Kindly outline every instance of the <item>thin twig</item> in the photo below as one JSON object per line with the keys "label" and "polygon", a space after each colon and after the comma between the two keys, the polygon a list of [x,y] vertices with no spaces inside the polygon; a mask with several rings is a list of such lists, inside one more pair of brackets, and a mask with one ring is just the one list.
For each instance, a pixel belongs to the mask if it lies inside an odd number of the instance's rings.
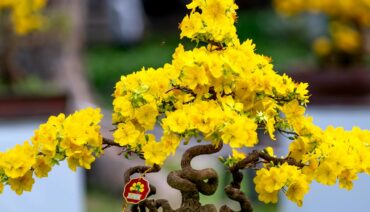
{"label": "thin twig", "polygon": [[296,136],[297,138],[299,136],[296,132],[288,131],[278,128],[278,130],[277,128],[278,132],[287,134]]}

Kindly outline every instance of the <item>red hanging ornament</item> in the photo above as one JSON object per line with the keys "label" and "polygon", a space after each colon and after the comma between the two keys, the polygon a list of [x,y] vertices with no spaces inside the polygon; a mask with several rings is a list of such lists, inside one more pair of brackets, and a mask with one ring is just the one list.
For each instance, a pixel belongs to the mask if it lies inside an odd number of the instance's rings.
{"label": "red hanging ornament", "polygon": [[131,179],[124,187],[123,196],[127,202],[133,204],[137,204],[146,199],[150,191],[150,189],[149,182],[143,178],[140,177],[140,178]]}

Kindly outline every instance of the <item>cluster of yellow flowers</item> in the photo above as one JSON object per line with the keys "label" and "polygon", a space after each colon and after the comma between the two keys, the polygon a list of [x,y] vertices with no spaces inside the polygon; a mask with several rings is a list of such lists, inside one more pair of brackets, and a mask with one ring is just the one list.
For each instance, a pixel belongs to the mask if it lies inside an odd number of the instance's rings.
{"label": "cluster of yellow flowers", "polygon": [[[323,130],[313,124],[311,117],[304,116],[305,108],[299,105],[295,100],[283,106],[282,110],[285,114],[291,131],[297,133],[289,147],[289,156],[305,165],[302,169],[290,168],[295,174],[291,173],[287,176],[291,176],[295,179],[286,178],[288,164],[268,164],[262,169],[257,172],[257,177],[253,180],[256,184],[256,189],[259,194],[259,199],[267,203],[272,202],[277,202],[278,196],[277,191],[286,187],[288,188],[286,194],[290,200],[295,201],[300,207],[304,195],[308,190],[308,186],[313,180],[326,185],[334,185],[339,181],[339,187],[349,190],[353,188],[353,181],[357,179],[359,173],[365,173],[370,174],[370,131],[360,129],[355,127],[350,131],[346,131],[342,128],[329,127],[325,130]],[[290,185],[294,185],[295,193],[291,191]],[[267,187],[268,184],[274,188]],[[271,170],[275,170],[273,174]],[[298,174],[299,178],[295,178]]]}
{"label": "cluster of yellow flowers", "polygon": [[227,45],[238,41],[235,28],[234,23],[236,19],[236,10],[238,7],[233,0],[226,0],[222,1],[216,0],[194,0],[189,4],[187,6],[188,9],[191,9],[191,13],[184,18],[180,25],[182,31],[180,37],[187,37],[193,40],[205,42],[224,43]]}
{"label": "cluster of yellow flowers", "polygon": [[44,19],[42,15],[42,11],[46,4],[47,0],[0,0],[0,16],[2,13],[6,13],[10,14],[10,19],[14,30],[16,34],[20,35],[24,35],[34,30],[39,29],[43,26]]}
{"label": "cluster of yellow flowers", "polygon": [[57,164],[62,160],[67,159],[70,168],[75,172],[77,165],[90,170],[90,164],[95,160],[95,156],[99,156],[102,151],[102,138],[100,134],[100,126],[98,125],[102,117],[99,109],[88,108],[75,113],[67,117],[63,114],[50,117],[48,121],[40,126],[39,130],[35,130],[34,135],[31,139],[31,143],[27,141],[21,145],[17,145],[12,149],[0,154],[0,193],[6,184],[10,185],[11,189],[20,195],[25,191],[31,191],[34,182],[33,175],[39,178],[47,177],[53,166]]}
{"label": "cluster of yellow flowers", "polygon": [[259,200],[260,200],[266,203],[277,203],[278,199],[278,192],[282,189],[286,187],[287,189],[285,193],[288,198],[292,201],[296,202],[298,206],[302,206],[302,202],[304,195],[309,191],[309,184],[307,179],[306,181],[306,177],[298,167],[289,165],[285,163],[279,166],[268,168],[270,169],[265,168],[258,170],[254,179],[254,183],[256,184],[256,190],[259,195]]}
{"label": "cluster of yellow flowers", "polygon": [[303,168],[305,174],[310,180],[314,179],[322,184],[333,185],[339,180],[339,187],[351,190],[353,183],[352,181],[357,179],[357,174],[365,172],[370,174],[370,131],[366,130],[362,130],[355,126],[351,131],[346,131],[342,128],[328,127],[325,131],[312,124],[312,118],[303,116],[299,117],[291,116],[289,121],[296,132],[300,136],[290,144],[290,152],[292,157],[303,162],[307,166]]}
{"label": "cluster of yellow flowers", "polygon": [[323,1],[319,0],[274,0],[275,6],[278,12],[287,15],[293,15],[304,12],[319,13],[323,13],[329,16],[329,30],[330,38],[325,36],[317,38],[313,44],[313,50],[320,56],[327,56],[332,53],[337,51],[346,53],[347,54],[355,54],[359,52],[363,41],[361,37],[361,33],[359,27],[370,27],[370,1],[366,0],[357,0],[359,1],[345,0],[338,1],[334,0],[327,0]]}
{"label": "cluster of yellow flowers", "polygon": [[[124,77],[116,84],[113,103],[114,109],[113,120],[117,127],[114,136],[116,142],[143,156],[147,164],[163,164],[167,157],[174,153],[183,140],[186,145],[192,138],[217,145],[221,143],[228,144],[233,150],[233,155],[224,161],[228,166],[232,166],[247,156],[241,152],[239,148],[255,146],[258,142],[257,131],[262,129],[275,141],[275,131],[288,134],[291,141],[289,156],[302,164],[302,168],[286,163],[281,164],[267,163],[257,172],[257,176],[254,180],[260,200],[266,202],[277,202],[279,190],[284,190],[288,198],[300,206],[312,180],[332,186],[339,179],[340,187],[351,189],[353,180],[357,179],[357,173],[369,171],[370,148],[365,140],[369,141],[370,133],[356,128],[350,132],[339,129],[329,128],[325,131],[314,125],[311,118],[305,116],[305,107],[308,102],[307,83],[296,83],[287,75],[278,75],[273,69],[270,58],[255,53],[255,46],[250,39],[240,43],[236,33],[234,23],[236,19],[235,11],[237,7],[233,1],[203,0],[195,0],[187,6],[192,12],[180,23],[181,37],[187,37],[198,43],[197,47],[188,50],[180,44],[174,52],[172,62],[158,69],[148,68]],[[163,130],[162,138],[156,138],[152,131],[158,122]],[[217,13],[216,19],[211,18],[213,13]],[[273,155],[271,147],[266,151]]]}
{"label": "cluster of yellow flowers", "polygon": [[[168,156],[175,151],[181,140],[189,140],[194,137],[206,140],[215,144],[222,142],[228,144],[233,148],[252,147],[258,142],[256,130],[259,126],[266,129],[274,140],[275,125],[281,124],[280,112],[279,108],[291,100],[296,100],[302,104],[308,103],[307,83],[296,84],[286,75],[280,76],[273,69],[270,58],[255,53],[252,41],[248,40],[240,44],[235,31],[229,31],[228,36],[232,37],[234,41],[230,44],[229,39],[214,40],[214,29],[234,28],[235,15],[233,11],[237,6],[231,1],[192,1],[188,6],[192,11],[190,16],[186,16],[184,20],[191,19],[196,19],[194,15],[205,22],[209,21],[209,14],[213,12],[214,8],[218,8],[219,16],[227,18],[232,11],[233,18],[228,20],[228,25],[217,25],[205,24],[212,27],[202,29],[203,35],[198,37],[198,27],[190,30],[184,22],[180,25],[182,32],[186,31],[194,41],[207,41],[211,44],[187,50],[181,45],[175,50],[172,63],[156,70],[149,68],[121,78],[117,84],[115,92],[113,120],[117,127],[114,136],[116,142],[123,146],[128,146],[133,152],[142,152],[147,163],[151,164],[155,163],[161,165]],[[150,133],[158,119],[163,129],[163,135],[157,143],[155,136]],[[203,12],[198,13],[199,9]]]}

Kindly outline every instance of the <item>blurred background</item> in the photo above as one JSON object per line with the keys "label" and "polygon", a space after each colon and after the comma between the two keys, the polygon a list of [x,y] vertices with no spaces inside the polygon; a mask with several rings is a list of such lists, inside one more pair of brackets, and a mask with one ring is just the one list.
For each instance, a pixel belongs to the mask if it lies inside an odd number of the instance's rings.
{"label": "blurred background", "polygon": [[[137,71],[144,67],[159,67],[171,60],[171,55],[179,42],[189,43],[185,40],[180,41],[178,26],[187,11],[185,6],[188,0],[51,0],[21,0],[25,2],[35,2],[30,10],[15,6],[13,0],[0,0],[0,150],[3,151],[30,138],[39,124],[45,122],[48,116],[64,112],[69,113],[87,106],[102,106],[105,117],[103,125],[107,135],[112,129],[110,115],[113,89],[120,76]],[[256,52],[271,57],[277,73],[286,73],[298,81],[309,82],[312,95],[308,113],[314,117],[315,123],[324,128],[331,124],[349,129],[354,125],[370,129],[370,86],[369,27],[365,23],[357,30],[350,21],[331,24],[338,17],[331,17],[317,11],[304,10],[303,5],[300,12],[289,13],[289,9],[269,0],[236,0],[239,8],[237,27],[240,40],[252,39],[256,45]],[[134,160],[127,161],[114,149],[109,149],[93,166],[89,172],[80,171],[72,173],[65,164],[55,168],[47,179],[37,179],[32,192],[18,196],[8,189],[0,196],[0,211],[61,211],[80,212],[121,211],[121,198],[124,169],[143,162]],[[283,196],[278,205],[264,205],[258,201],[251,182],[254,172],[248,172],[243,184],[245,192],[250,196],[256,206],[256,211],[346,211],[350,210],[366,211],[370,203],[363,198],[370,195],[370,180],[363,176],[355,183],[354,189],[350,192],[313,184],[302,208],[298,208]],[[169,160],[164,170],[148,178],[159,188],[159,197],[171,198],[173,206],[179,203],[180,194],[166,185],[166,173],[179,167],[179,156]],[[230,177],[223,174],[224,169],[215,156],[212,164],[204,164],[202,158],[196,158],[198,168],[216,167],[221,177],[219,190],[213,197],[201,197],[204,203],[226,203],[227,199],[222,191]],[[280,155],[286,154],[287,142],[281,141],[278,147]],[[13,11],[23,14],[19,20],[12,18]],[[226,149],[222,154],[228,154]]]}

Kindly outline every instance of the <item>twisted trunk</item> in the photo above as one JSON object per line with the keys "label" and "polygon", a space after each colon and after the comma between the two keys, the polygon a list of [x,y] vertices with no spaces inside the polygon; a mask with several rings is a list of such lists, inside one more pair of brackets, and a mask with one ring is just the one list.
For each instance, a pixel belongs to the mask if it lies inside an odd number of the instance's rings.
{"label": "twisted trunk", "polygon": [[[243,179],[243,175],[241,171],[239,171],[244,169],[244,168],[253,164],[256,164],[259,160],[259,153],[256,151],[254,151],[250,154],[244,159],[240,161],[228,170],[231,172],[233,179],[232,181],[224,190],[227,196],[231,199],[235,201],[239,202],[240,206],[242,212],[252,212],[253,210],[252,205],[250,201],[247,197],[241,190],[241,183]],[[233,212],[233,210],[226,205],[225,205],[220,208],[220,212]]]}
{"label": "twisted trunk", "polygon": [[181,162],[181,170],[175,171],[170,172],[167,179],[168,184],[175,189],[180,190],[182,197],[182,202],[180,208],[176,210],[180,212],[201,211],[218,211],[214,205],[204,205],[203,207],[199,201],[199,193],[206,195],[210,195],[214,194],[217,189],[218,185],[218,176],[215,170],[211,168],[201,169],[203,170],[196,170],[191,167],[191,162],[194,157],[205,154],[212,154],[217,152],[222,149],[222,143],[217,146],[211,144],[207,145],[200,145],[189,148],[183,155]]}

